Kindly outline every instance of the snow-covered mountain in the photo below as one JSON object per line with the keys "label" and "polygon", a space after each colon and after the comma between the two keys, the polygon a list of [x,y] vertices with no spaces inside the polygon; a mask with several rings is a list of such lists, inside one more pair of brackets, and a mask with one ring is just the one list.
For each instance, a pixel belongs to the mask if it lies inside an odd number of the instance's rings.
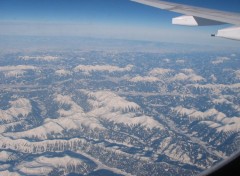
{"label": "snow-covered mountain", "polygon": [[[135,52],[87,51],[86,52],[14,53],[0,55],[5,60],[0,60],[0,175],[69,175],[73,174],[84,175],[194,175],[210,167],[229,156],[239,148],[240,142],[240,104],[239,97],[240,93],[239,70],[238,66],[240,53],[214,53],[202,54],[200,60],[198,54],[171,54]],[[11,62],[6,62],[9,56]]]}

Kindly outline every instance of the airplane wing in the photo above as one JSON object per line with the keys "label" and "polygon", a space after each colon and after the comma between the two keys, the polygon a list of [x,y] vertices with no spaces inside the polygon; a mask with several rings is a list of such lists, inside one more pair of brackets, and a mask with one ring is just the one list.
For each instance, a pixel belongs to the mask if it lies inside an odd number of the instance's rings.
{"label": "airplane wing", "polygon": [[218,32],[215,36],[227,38],[229,39],[240,40],[240,14],[238,13],[225,12],[223,11],[215,10],[204,8],[197,7],[186,5],[175,3],[158,0],[130,0],[132,1],[158,8],[183,14],[185,15],[171,19],[173,24],[191,26],[204,26],[213,25],[226,24],[230,24],[237,25],[233,27],[220,30]]}

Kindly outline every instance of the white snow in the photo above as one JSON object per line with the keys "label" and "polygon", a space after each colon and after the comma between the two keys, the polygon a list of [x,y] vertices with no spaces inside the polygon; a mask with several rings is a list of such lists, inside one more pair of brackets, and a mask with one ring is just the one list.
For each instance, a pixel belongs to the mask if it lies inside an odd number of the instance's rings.
{"label": "white snow", "polygon": [[100,124],[99,120],[84,113],[83,109],[72,100],[70,96],[65,96],[57,94],[54,100],[60,104],[60,106],[64,104],[69,105],[71,109],[67,110],[61,109],[58,110],[59,116],[57,119],[48,119],[50,118],[45,119],[43,125],[40,126],[26,131],[21,132],[9,133],[5,133],[5,136],[10,136],[15,139],[25,138],[26,137],[31,138],[35,138],[43,140],[47,140],[49,135],[63,135],[63,131],[66,130],[80,130],[84,127],[87,127],[93,130],[105,130],[105,128]]}
{"label": "white snow", "polygon": [[122,68],[117,66],[107,65],[79,65],[73,69],[75,70],[73,71],[78,72],[82,72],[86,74],[88,74],[92,72],[105,72],[105,71],[110,73],[115,72],[120,72],[131,71],[133,67],[133,65],[127,65],[127,66]]}
{"label": "white snow", "polygon": [[156,82],[160,80],[156,77],[150,76],[141,77],[143,76],[138,76],[134,77],[128,80],[131,82]]}
{"label": "white snow", "polygon": [[73,101],[70,96],[56,95],[54,99],[60,106],[64,105],[68,105],[70,107],[68,110],[62,109],[58,109],[59,117],[55,119],[46,118],[41,126],[22,132],[8,133],[3,134],[15,139],[27,138],[45,140],[50,136],[63,136],[65,131],[74,130],[82,130],[84,126],[94,130],[107,130],[102,125],[100,121],[102,119],[108,120],[114,123],[123,124],[133,127],[134,126],[139,125],[145,128],[151,128],[165,129],[162,125],[151,117],[145,115],[141,113],[143,115],[136,115],[136,112],[140,112],[141,109],[140,106],[133,102],[127,101],[125,98],[121,97],[114,93],[109,91],[100,91],[96,92],[86,92],[89,98],[88,101],[92,108],[88,113],[85,113],[81,107]]}
{"label": "white snow", "polygon": [[47,165],[40,167],[32,167],[31,164],[33,163],[29,163],[28,162],[29,166],[21,166],[18,168],[20,172],[24,173],[25,175],[40,176],[45,176],[49,174],[53,169],[53,168],[46,166]]}
{"label": "white snow", "polygon": [[219,96],[219,97],[212,100],[213,103],[216,104],[223,104],[224,103],[228,104],[232,104],[232,103],[222,96]]}
{"label": "white snow", "polygon": [[204,81],[205,79],[201,76],[197,75],[194,73],[189,73],[185,74],[183,73],[180,73],[176,74],[173,78],[172,76],[171,81],[188,81],[195,82]]}
{"label": "white snow", "polygon": [[182,162],[183,163],[185,163],[192,164],[191,160],[188,154],[182,149],[181,148],[181,147],[175,144],[170,144],[172,145],[169,145],[167,149],[164,152],[164,154],[171,158],[171,159]]}
{"label": "white snow", "polygon": [[240,70],[236,70],[238,71],[235,71],[236,79],[239,79],[240,81]]}
{"label": "white snow", "polygon": [[2,66],[0,67],[0,71],[8,71],[23,70],[32,70],[36,69],[36,67],[28,65],[19,65],[15,66]]}
{"label": "white snow", "polygon": [[133,102],[130,102],[112,92],[102,91],[98,91],[100,92],[91,93],[87,93],[90,98],[89,103],[91,104],[93,109],[89,112],[89,115],[98,118],[106,119],[115,123],[122,124],[124,124],[130,126],[140,125],[146,128],[155,128],[164,129],[164,127],[158,122],[151,117],[145,115],[137,116],[134,112],[140,110],[140,106]]}
{"label": "white snow", "polygon": [[173,109],[178,115],[185,116],[185,115],[191,120],[196,120],[201,121],[200,123],[208,125],[209,127],[217,129],[217,131],[222,132],[220,131],[227,132],[236,132],[240,131],[240,117],[227,117],[224,113],[220,112],[215,109],[210,109],[204,112],[198,111],[194,109],[188,109],[180,106]]}
{"label": "white snow", "polygon": [[217,81],[217,79],[215,75],[213,73],[210,77],[213,82]]}
{"label": "white snow", "polygon": [[185,60],[181,59],[175,61],[177,62],[175,63],[180,64],[184,64],[185,62]]}
{"label": "white snow", "polygon": [[240,88],[240,83],[235,83],[237,84],[228,84],[230,85],[224,84],[203,84],[205,85],[197,84],[189,84],[188,86],[194,87],[200,89],[209,89],[215,92],[218,92],[224,89],[228,88],[234,90],[234,89],[239,90]]}
{"label": "white snow", "polygon": [[194,74],[194,70],[193,69],[185,68],[186,69],[182,69],[181,71],[187,74]]}
{"label": "white snow", "polygon": [[168,63],[170,62],[170,59],[166,59],[168,58],[162,60],[165,62]]}
{"label": "white snow", "polygon": [[59,59],[59,57],[55,56],[20,56],[19,59],[24,60],[38,60],[49,61],[53,61]]}
{"label": "white snow", "polygon": [[13,153],[5,151],[0,151],[0,162],[6,162],[17,158],[15,156]]}
{"label": "white snow", "polygon": [[180,74],[176,74],[173,78],[171,78],[172,81],[176,81],[189,80],[189,76],[183,73],[178,73]]}
{"label": "white snow", "polygon": [[9,136],[15,139],[28,138],[36,138],[41,140],[45,140],[48,139],[48,135],[53,134],[62,134],[62,132],[64,129],[59,124],[52,122],[48,122],[41,126],[25,131],[21,132],[10,133],[5,133],[5,136]]}
{"label": "white snow", "polygon": [[63,69],[59,69],[61,70],[56,70],[55,73],[56,75],[61,76],[66,76],[71,75],[71,72],[67,70]]}
{"label": "white snow", "polygon": [[162,142],[160,144],[157,151],[158,154],[163,154],[164,150],[167,149],[167,148],[170,144],[171,140],[172,141],[171,137],[168,137],[164,138]]}
{"label": "white snow", "polygon": [[19,77],[23,76],[26,72],[26,71],[31,70],[36,70],[37,68],[38,67],[27,65],[19,65],[15,66],[1,66],[0,68],[0,72],[3,72],[6,78],[7,77]]}
{"label": "white snow", "polygon": [[233,117],[229,118],[225,118],[220,122],[224,123],[224,125],[216,129],[219,131],[230,132],[239,132],[240,130],[240,117]]}
{"label": "white snow", "polygon": [[19,176],[21,175],[15,172],[11,172],[7,170],[5,171],[0,171],[0,175],[3,176]]}
{"label": "white snow", "polygon": [[103,169],[109,170],[115,173],[127,176],[131,176],[131,174],[125,172],[117,168],[111,167],[109,167],[104,164],[95,158],[90,155],[83,152],[79,150],[76,152],[86,157],[87,158],[88,158],[93,161],[94,161],[95,164],[97,164],[98,168],[94,170],[98,170]]}
{"label": "white snow", "polygon": [[26,71],[31,70],[36,70],[37,68],[37,67],[29,65],[19,65],[15,66],[1,66],[0,68],[0,72],[3,72],[6,78],[7,77],[19,77],[23,76],[26,72]]}
{"label": "white snow", "polygon": [[224,63],[226,61],[230,60],[230,58],[226,57],[217,57],[216,60],[212,61],[212,64],[216,65],[219,64]]}
{"label": "white snow", "polygon": [[20,171],[26,174],[37,175],[46,175],[48,174],[55,168],[61,169],[65,171],[66,174],[69,166],[70,167],[74,170],[77,170],[77,166],[78,167],[81,165],[86,165],[84,162],[79,159],[67,156],[61,157],[57,157],[49,158],[44,156],[40,156],[33,161],[24,163],[19,165],[17,168]]}
{"label": "white snow", "polygon": [[174,71],[170,69],[159,68],[155,68],[149,72],[149,74],[155,76],[168,74],[169,73]]}
{"label": "white snow", "polygon": [[93,108],[99,108],[104,107],[108,109],[110,111],[136,111],[140,109],[140,106],[133,102],[128,101],[125,99],[112,92],[108,91],[97,91],[99,92],[88,93],[88,95],[91,99],[89,101]]}
{"label": "white snow", "polygon": [[43,153],[48,151],[51,149],[53,149],[57,152],[64,151],[65,147],[66,146],[73,147],[77,144],[79,144],[81,145],[86,143],[86,140],[77,138],[73,138],[69,140],[46,140],[38,142],[30,142],[24,139],[17,139],[15,140],[11,139],[8,137],[0,135],[0,149],[8,149],[21,152],[24,153]]}
{"label": "white snow", "polygon": [[194,109],[190,109],[184,108],[180,106],[177,107],[173,109],[177,114],[184,116],[182,115],[186,115],[192,120],[200,120],[209,119],[209,118],[214,116],[217,120],[222,119],[227,116],[224,116],[226,115],[220,112],[215,109],[210,109],[204,112],[198,111]]}
{"label": "white snow", "polygon": [[27,71],[21,70],[11,70],[13,71],[8,71],[4,73],[5,77],[19,77],[23,76],[26,72]]}
{"label": "white snow", "polygon": [[[0,122],[10,123],[22,119],[26,118],[32,110],[32,108],[31,104],[29,100],[24,98],[20,98],[18,99],[10,102],[11,107],[9,109],[5,110],[0,110]],[[20,116],[22,117],[19,117]]]}
{"label": "white snow", "polygon": [[0,174],[1,176],[1,171],[7,170],[10,166],[11,168],[11,165],[9,164],[1,164],[0,167],[0,171],[1,169]]}

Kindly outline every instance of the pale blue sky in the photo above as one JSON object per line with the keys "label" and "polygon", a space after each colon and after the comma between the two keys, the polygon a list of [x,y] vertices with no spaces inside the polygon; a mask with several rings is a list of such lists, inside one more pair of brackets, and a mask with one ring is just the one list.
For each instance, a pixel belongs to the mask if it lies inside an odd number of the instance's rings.
{"label": "pale blue sky", "polygon": [[[229,26],[200,27],[198,28],[178,26],[171,25],[171,19],[179,15],[175,13],[169,12],[154,8],[135,3],[128,0],[0,0],[0,35],[8,35],[53,36],[81,36],[86,37],[109,38],[131,39],[138,40],[163,41],[173,42],[194,43],[202,43],[239,46],[240,42],[233,41],[229,41],[222,39],[214,39],[210,37],[210,33],[215,33],[217,30]],[[187,4],[229,11],[240,12],[240,1],[238,0],[221,1],[217,0],[168,0],[172,2],[179,2]]]}

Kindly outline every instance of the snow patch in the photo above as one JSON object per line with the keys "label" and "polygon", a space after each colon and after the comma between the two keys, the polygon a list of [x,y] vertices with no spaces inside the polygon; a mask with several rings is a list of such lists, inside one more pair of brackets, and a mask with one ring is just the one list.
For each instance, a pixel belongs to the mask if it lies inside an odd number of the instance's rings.
{"label": "snow patch", "polygon": [[89,113],[90,116],[94,116],[94,117],[103,119],[119,124],[124,124],[132,127],[138,125],[142,126],[146,128],[155,128],[164,129],[164,127],[158,122],[151,117],[143,115],[138,116],[135,112],[140,110],[140,106],[133,102],[130,102],[112,92],[100,91],[99,92],[91,93],[87,93],[90,98],[89,103],[92,105],[92,109]]}
{"label": "snow patch", "polygon": [[70,96],[66,96],[60,95],[59,94],[55,96],[54,100],[58,103],[59,103],[60,107],[65,104],[65,105],[69,105],[70,109],[67,110],[63,109],[59,109],[58,111],[59,117],[56,119],[48,119],[50,118],[45,119],[43,125],[26,131],[21,132],[9,133],[5,133],[5,136],[9,136],[15,139],[26,138],[36,138],[41,140],[45,140],[49,138],[49,136],[54,135],[55,137],[60,135],[60,136],[64,135],[64,131],[75,130],[80,130],[84,127],[91,128],[89,129],[96,130],[105,130],[105,129],[97,119],[93,117],[87,115],[79,105],[74,102]]}
{"label": "snow patch", "polygon": [[192,69],[184,69],[180,70],[187,74],[194,74],[194,70]]}
{"label": "snow patch", "polygon": [[86,74],[89,74],[93,72],[107,72],[111,73],[116,72],[120,72],[131,71],[133,67],[133,65],[127,65],[127,66],[122,68],[117,66],[107,65],[79,65],[73,69],[75,70],[73,71],[78,72],[82,72]]}
{"label": "snow patch", "polygon": [[187,116],[192,120],[202,120],[207,119],[214,116],[217,120],[220,120],[226,117],[223,113],[218,111],[215,109],[210,109],[204,112],[198,111],[194,109],[190,109],[184,108],[180,106],[177,107],[172,110],[174,111],[179,115],[183,116]]}
{"label": "snow patch", "polygon": [[5,110],[0,110],[0,122],[4,122],[9,123],[20,120],[20,119],[24,119],[31,113],[32,109],[32,108],[31,104],[29,100],[24,98],[21,98],[10,102],[11,107],[9,109]]}
{"label": "snow patch", "polygon": [[156,77],[148,76],[143,77],[141,76],[138,76],[134,77],[128,80],[131,82],[156,82],[160,80]]}
{"label": "snow patch", "polygon": [[177,62],[175,63],[180,64],[184,64],[185,62],[185,60],[181,59],[175,61]]}
{"label": "snow patch", "polygon": [[236,70],[238,71],[235,71],[236,78],[239,79],[240,79],[240,70]]}
{"label": "snow patch", "polygon": [[180,106],[173,109],[177,114],[182,116],[186,116],[191,120],[195,120],[200,121],[201,124],[205,124],[211,128],[213,128],[217,130],[219,132],[223,131],[224,132],[239,132],[240,130],[240,117],[227,117],[224,113],[220,112],[215,109],[210,109],[204,112],[198,111],[194,109],[188,109]]}
{"label": "snow patch", "polygon": [[59,76],[66,76],[71,75],[71,72],[67,70],[63,69],[61,69],[56,71],[55,70],[55,74]]}
{"label": "snow patch", "polygon": [[41,60],[46,61],[53,61],[59,59],[59,57],[55,56],[19,56],[19,59],[24,60],[34,60],[43,61]]}
{"label": "snow patch", "polygon": [[130,102],[121,97],[114,93],[109,91],[97,91],[99,92],[89,93],[88,94],[88,95],[91,99],[88,101],[93,108],[99,108],[104,107],[108,109],[110,111],[136,111],[140,109],[140,106],[133,102]]}
{"label": "snow patch", "polygon": [[178,74],[176,74],[173,78],[172,76],[171,81],[185,81],[198,82],[206,80],[201,76],[197,75],[193,73],[188,74],[180,73]]}
{"label": "snow patch", "polygon": [[35,70],[38,68],[33,66],[27,65],[18,65],[16,66],[4,66],[0,67],[0,72],[3,72],[5,77],[19,77],[23,76],[26,72],[26,71],[31,70]]}
{"label": "snow patch", "polygon": [[0,175],[3,176],[19,176],[21,175],[15,172],[11,172],[7,170],[5,171],[0,171]]}
{"label": "snow patch", "polygon": [[224,63],[226,61],[230,60],[230,58],[226,57],[217,57],[216,60],[212,61],[212,64],[216,65],[219,64]]}
{"label": "snow patch", "polygon": [[16,70],[12,71],[8,71],[4,73],[5,77],[9,77],[7,78],[14,77],[19,77],[23,76],[26,72],[27,71],[19,70]]}
{"label": "snow patch", "polygon": [[5,162],[13,160],[17,159],[16,158],[16,156],[11,152],[4,151],[0,151],[0,162]]}
{"label": "snow patch", "polygon": [[22,172],[29,175],[46,175],[50,173],[54,168],[57,168],[63,170],[65,174],[66,174],[72,171],[78,173],[79,173],[78,167],[82,166],[87,167],[87,164],[80,160],[72,157],[67,156],[61,157],[56,157],[50,158],[43,156],[36,158],[35,160],[30,162],[26,162],[18,166],[17,169]]}
{"label": "snow patch", "polygon": [[168,74],[169,73],[174,71],[170,69],[158,68],[156,68],[152,70],[148,73],[151,75],[155,76]]}

